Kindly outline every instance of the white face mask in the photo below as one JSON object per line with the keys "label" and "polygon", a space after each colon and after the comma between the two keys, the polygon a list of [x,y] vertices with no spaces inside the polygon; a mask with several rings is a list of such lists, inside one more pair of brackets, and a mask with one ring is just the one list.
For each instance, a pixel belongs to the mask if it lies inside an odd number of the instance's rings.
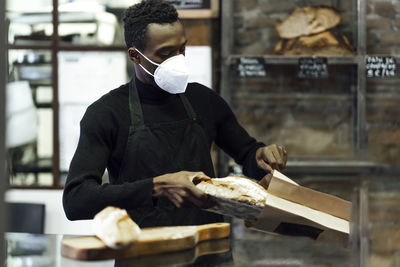
{"label": "white face mask", "polygon": [[149,59],[138,50],[136,49],[144,58],[154,65],[159,66],[155,69],[154,75],[151,73],[140,64],[138,65],[150,75],[154,77],[155,83],[162,89],[172,94],[184,93],[186,89],[188,82],[189,74],[185,58],[183,54],[171,57],[164,61],[160,64],[155,63]]}

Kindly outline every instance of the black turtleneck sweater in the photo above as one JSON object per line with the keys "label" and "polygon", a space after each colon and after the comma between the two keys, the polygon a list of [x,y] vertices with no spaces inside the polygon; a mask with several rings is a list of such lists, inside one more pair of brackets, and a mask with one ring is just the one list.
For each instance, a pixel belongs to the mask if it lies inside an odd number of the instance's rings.
{"label": "black turtleneck sweater", "polygon": [[[69,220],[92,219],[97,212],[109,205],[129,209],[139,206],[153,207],[152,194],[153,184],[152,179],[145,179],[131,183],[119,184],[113,184],[118,175],[127,142],[130,122],[129,101],[129,84],[125,84],[111,91],[89,106],[80,123],[81,129],[79,143],[71,163],[63,195],[63,206]],[[243,166],[244,174],[255,179],[259,179],[266,175],[264,171],[257,167],[255,156],[256,149],[264,145],[250,136],[238,123],[233,113],[225,101],[212,90],[198,83],[189,83],[185,94],[197,115],[201,118],[210,146],[214,142],[237,162]],[[145,124],[181,120],[187,117],[183,104],[178,95],[170,94],[158,88],[143,83],[136,79],[136,83],[142,107]],[[110,178],[110,184],[102,184],[102,175],[107,167]]]}

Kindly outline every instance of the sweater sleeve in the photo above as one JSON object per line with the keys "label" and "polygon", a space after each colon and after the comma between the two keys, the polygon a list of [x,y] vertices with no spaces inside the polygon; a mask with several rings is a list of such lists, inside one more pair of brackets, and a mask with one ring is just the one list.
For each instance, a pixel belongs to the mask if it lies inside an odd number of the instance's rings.
{"label": "sweater sleeve", "polygon": [[102,177],[105,170],[112,146],[112,139],[115,121],[112,117],[111,112],[107,109],[98,103],[95,105],[90,105],[80,123],[80,136],[78,145],[70,166],[63,194],[63,205],[67,218],[71,220],[92,219],[95,214],[107,206],[113,206],[128,209],[140,206],[153,208],[152,196],[153,184],[152,178],[142,180],[134,182],[114,185],[112,184],[102,184]]}
{"label": "sweater sleeve", "polygon": [[215,120],[217,131],[216,144],[230,156],[234,159],[236,163],[242,165],[244,175],[258,180],[265,176],[268,173],[259,167],[256,161],[256,150],[265,145],[261,142],[257,142],[254,138],[250,136],[244,128],[240,125],[231,109],[224,99],[215,93],[212,99],[214,113],[216,116],[216,122]]}

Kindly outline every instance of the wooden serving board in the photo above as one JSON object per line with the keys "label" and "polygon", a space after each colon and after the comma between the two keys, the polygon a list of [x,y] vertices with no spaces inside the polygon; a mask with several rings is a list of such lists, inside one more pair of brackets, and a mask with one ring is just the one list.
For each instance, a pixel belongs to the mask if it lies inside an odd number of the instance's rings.
{"label": "wooden serving board", "polygon": [[[223,259],[229,259],[228,253],[230,249],[230,239],[228,238],[221,239],[209,240],[201,242],[193,248],[179,251],[159,254],[153,255],[148,255],[136,257],[121,259],[116,259],[114,267],[123,267],[158,266],[184,266],[193,264],[201,257],[207,255],[215,255],[207,260],[219,262]],[[215,265],[211,262],[210,262],[209,266]]]}
{"label": "wooden serving board", "polygon": [[62,239],[62,246],[61,250],[62,256],[74,259],[83,260],[95,260],[120,259],[146,255],[177,251],[193,248],[201,241],[224,238],[230,235],[230,223],[215,223],[195,226],[184,226],[166,227],[146,228],[142,229],[139,239],[126,248],[118,249],[112,249],[107,247],[100,239],[95,236],[88,236],[69,238]]}

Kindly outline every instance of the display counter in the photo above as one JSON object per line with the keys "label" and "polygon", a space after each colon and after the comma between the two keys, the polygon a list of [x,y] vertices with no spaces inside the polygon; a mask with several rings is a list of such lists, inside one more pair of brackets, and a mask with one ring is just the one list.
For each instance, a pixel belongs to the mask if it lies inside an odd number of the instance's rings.
{"label": "display counter", "polygon": [[24,233],[6,233],[7,253],[7,266],[47,266],[51,267],[66,266],[78,266],[82,267],[89,266],[97,267],[116,266],[352,266],[359,261],[359,250],[356,242],[352,241],[345,245],[337,242],[322,241],[315,241],[307,237],[301,237],[285,236],[248,229],[243,225],[243,221],[234,219],[231,223],[231,233],[230,238],[221,239],[202,242],[192,249],[174,252],[118,260],[92,261],[81,261],[63,257],[61,253],[61,240],[71,236],[55,235],[36,235]]}
{"label": "display counter", "polygon": [[315,177],[301,177],[296,181],[308,187],[340,196],[352,202],[349,241],[344,247],[342,243],[331,241],[315,241],[310,238],[278,235],[250,229],[245,227],[242,220],[236,219],[231,220],[231,233],[228,239],[217,240],[198,244],[195,248],[183,251],[148,256],[128,259],[117,261],[113,260],[87,262],[70,259],[61,256],[61,243],[63,239],[72,236],[60,235],[34,235],[26,233],[6,233],[7,255],[6,267],[19,266],[49,266],[54,267],[91,266],[95,267],[118,266],[244,266],[371,266],[399,266],[400,236],[399,225],[400,181],[397,174],[374,173],[368,176],[362,176],[357,178],[344,175],[338,175]]}

